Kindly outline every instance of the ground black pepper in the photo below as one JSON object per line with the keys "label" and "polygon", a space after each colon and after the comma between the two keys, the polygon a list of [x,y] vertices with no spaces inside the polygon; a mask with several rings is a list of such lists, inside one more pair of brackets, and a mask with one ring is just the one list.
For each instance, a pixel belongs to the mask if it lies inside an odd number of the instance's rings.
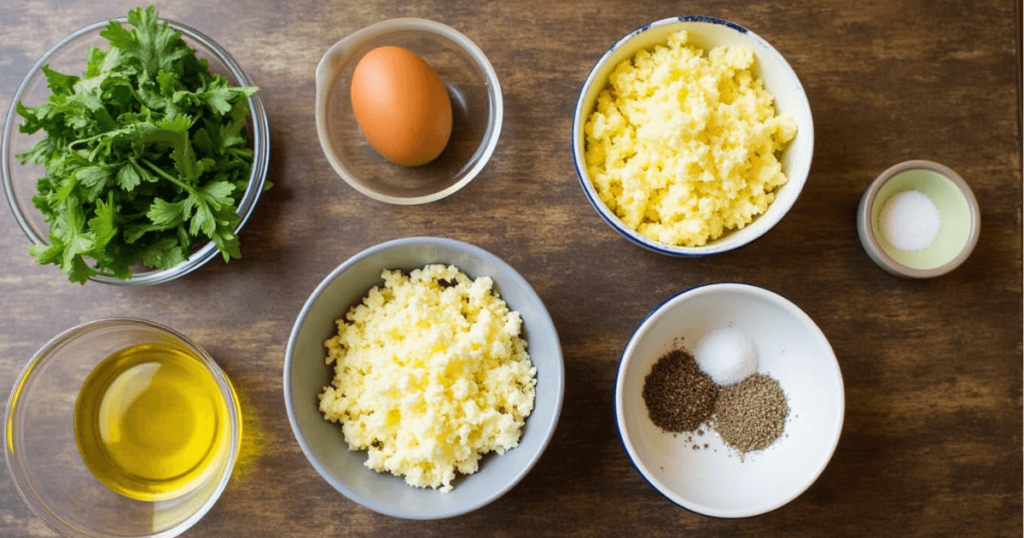
{"label": "ground black pepper", "polygon": [[738,384],[721,390],[714,407],[715,427],[724,443],[736,449],[742,454],[752,451],[762,450],[770,445],[782,434],[786,418],[789,412],[787,399],[777,380],[765,374],[754,374]]}
{"label": "ground black pepper", "polygon": [[681,432],[694,431],[712,417],[719,388],[708,375],[701,370],[691,354],[682,349],[674,349],[658,359],[645,379],[642,395],[652,422],[663,430],[669,432]]}

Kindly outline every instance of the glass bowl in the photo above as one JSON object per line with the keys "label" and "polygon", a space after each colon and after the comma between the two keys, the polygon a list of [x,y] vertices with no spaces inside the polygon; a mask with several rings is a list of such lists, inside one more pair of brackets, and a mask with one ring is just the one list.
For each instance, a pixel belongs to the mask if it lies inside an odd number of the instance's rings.
{"label": "glass bowl", "polygon": [[[319,63],[316,74],[316,121],[319,140],[326,157],[337,174],[354,189],[371,198],[387,203],[405,205],[422,204],[442,199],[463,188],[479,174],[492,155],[498,141],[503,115],[502,93],[495,71],[482,51],[464,35],[442,23],[416,18],[401,18],[383,21],[360,30],[344,38],[329,49]],[[363,135],[354,117],[349,93],[354,68],[365,54],[381,46],[399,46],[412,51],[423,59],[436,71],[446,87],[452,104],[453,126],[448,144],[436,159],[424,165],[411,167],[394,164],[376,152]]]}
{"label": "glass bowl", "polygon": [[[27,150],[45,134],[24,135],[17,131],[23,120],[16,112],[14,104],[20,101],[27,106],[34,106],[46,101],[50,94],[41,68],[46,65],[59,72],[75,75],[84,73],[89,47],[107,49],[110,43],[99,34],[108,25],[106,20],[83,28],[64,38],[52,47],[34,64],[16,92],[4,122],[0,152],[0,174],[7,199],[17,221],[33,244],[49,244],[49,227],[31,200],[37,192],[37,179],[45,175],[44,167],[30,162],[22,165],[15,156]],[[258,93],[249,99],[250,115],[246,122],[248,145],[253,151],[253,163],[248,185],[239,203],[238,212],[241,219],[234,231],[237,235],[249,219],[264,188],[270,156],[270,136],[265,109]],[[198,57],[207,59],[212,72],[227,77],[230,86],[250,86],[255,85],[228,52],[202,33],[182,24],[167,20],[170,27],[180,31],[185,42],[197,51]],[[122,280],[111,276],[95,275],[90,280],[107,284],[127,286],[141,286],[162,283],[181,277],[199,268],[219,254],[215,244],[211,240],[193,251],[186,261],[170,269],[156,270],[145,267],[134,268],[132,279]],[[115,19],[125,25],[127,18]]]}
{"label": "glass bowl", "polygon": [[[239,404],[229,380],[210,356],[197,345],[173,330],[147,321],[132,319],[107,319],[86,323],[65,331],[44,345],[26,365],[13,389],[6,409],[4,454],[11,478],[21,496],[34,513],[53,529],[71,537],[166,537],[178,535],[196,523],[214,504],[227,484],[235,463],[241,436],[241,424]],[[199,365],[188,362],[217,389],[210,399],[225,411],[226,421],[220,442],[215,442],[209,466],[174,497],[154,501],[136,500],[115,492],[99,481],[84,461],[79,448],[75,424],[78,395],[98,364],[117,352],[144,344],[156,344],[179,351]],[[140,387],[139,378],[133,378],[132,388]]]}

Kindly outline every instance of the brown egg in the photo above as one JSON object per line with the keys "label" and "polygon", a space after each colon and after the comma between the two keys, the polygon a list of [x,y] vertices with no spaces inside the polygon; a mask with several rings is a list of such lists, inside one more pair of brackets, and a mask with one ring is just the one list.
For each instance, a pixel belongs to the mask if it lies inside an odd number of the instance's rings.
{"label": "brown egg", "polygon": [[384,157],[398,164],[412,166],[428,163],[437,157],[447,144],[452,129],[452,113],[450,99],[440,78],[431,66],[411,51],[396,46],[386,46],[372,50],[359,61],[352,76],[351,101],[354,114],[359,126],[369,142]]}

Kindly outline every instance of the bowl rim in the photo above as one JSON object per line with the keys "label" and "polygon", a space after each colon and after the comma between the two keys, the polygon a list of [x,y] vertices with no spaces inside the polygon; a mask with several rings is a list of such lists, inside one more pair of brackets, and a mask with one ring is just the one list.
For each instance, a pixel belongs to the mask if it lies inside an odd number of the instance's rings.
{"label": "bowl rim", "polygon": [[[622,236],[636,245],[653,252],[674,257],[699,258],[730,252],[755,242],[769,233],[792,208],[801,195],[810,173],[814,147],[814,121],[808,97],[800,79],[785,57],[766,40],[751,30],[737,23],[714,17],[699,15],[681,15],[662,19],[642,25],[614,42],[599,58],[589,72],[578,93],[573,115],[571,145],[574,166],[578,180],[589,202],[605,222]],[[800,125],[800,135],[808,138],[807,173],[794,178],[787,176],[787,185],[795,189],[794,196],[783,204],[778,198],[769,206],[769,210],[777,206],[781,208],[773,213],[769,223],[757,236],[740,241],[729,240],[738,230],[718,239],[714,243],[698,247],[673,246],[650,239],[624,224],[601,200],[589,178],[583,153],[583,131],[586,122],[583,107],[586,94],[597,81],[597,74],[610,59],[613,54],[637,37],[654,29],[681,23],[693,23],[723,26],[752,40],[768,54],[774,57],[801,97],[809,121],[807,125]],[[756,218],[762,219],[768,215],[767,210]]]}
{"label": "bowl rim", "polygon": [[[694,286],[669,297],[647,313],[631,334],[622,352],[616,371],[613,403],[616,428],[621,447],[633,467],[649,487],[677,506],[702,516],[725,519],[738,519],[758,516],[780,509],[804,493],[814,484],[830,463],[841,437],[845,415],[845,388],[841,368],[833,348],[821,329],[808,314],[790,300],[766,288],[741,282],[719,282]],[[827,357],[835,367],[838,403],[836,423],[827,456],[815,470],[810,480],[791,495],[776,502],[764,509],[754,510],[722,510],[687,501],[677,494],[660,486],[635,449],[624,420],[624,373],[631,362],[636,345],[653,323],[671,309],[694,296],[728,291],[740,291],[766,299],[788,311],[813,329],[813,335],[824,343],[829,352]]]}
{"label": "bowl rim", "polygon": [[[127,17],[119,17],[98,22],[85,26],[66,36],[53,45],[33,64],[15,92],[3,125],[2,142],[0,146],[0,175],[8,203],[20,227],[33,244],[47,244],[47,238],[40,237],[28,222],[24,210],[17,200],[14,191],[10,166],[10,137],[21,134],[14,132],[14,122],[17,115],[15,106],[21,99],[30,82],[51,57],[75,40],[106,27],[112,19],[123,25],[127,22]],[[238,205],[238,214],[241,219],[233,231],[237,236],[250,218],[264,189],[269,168],[270,150],[270,133],[266,111],[258,92],[248,99],[249,117],[253,134],[249,137],[253,144],[253,161],[246,189]],[[118,286],[146,286],[167,282],[189,274],[212,260],[219,252],[214,241],[210,239],[201,247],[193,251],[186,261],[172,268],[144,272],[126,280],[104,275],[92,275],[88,280]],[[172,20],[159,18],[171,28],[204,47],[224,65],[241,86],[255,86],[253,82],[227,50],[206,35],[187,25]]]}
{"label": "bowl rim", "polygon": [[[106,534],[97,530],[83,531],[74,527],[57,514],[34,493],[34,489],[22,470],[18,453],[10,436],[20,429],[15,414],[21,393],[27,381],[38,367],[51,357],[51,352],[94,330],[116,325],[145,327],[169,335],[184,344],[200,361],[213,377],[228,408],[230,431],[228,459],[212,493],[192,514],[176,526],[152,534],[135,535],[141,538],[169,538],[181,534],[199,522],[218,501],[231,478],[240,452],[243,422],[241,405],[233,385],[227,375],[205,349],[179,331],[158,323],[140,318],[120,317],[110,317],[85,322],[66,329],[51,338],[36,351],[22,369],[9,395],[4,413],[4,458],[11,480],[23,501],[38,518],[58,533],[81,538],[110,538],[132,536],[121,534]],[[148,501],[157,504],[163,501]]]}
{"label": "bowl rim", "polygon": [[[503,94],[497,74],[484,52],[469,38],[457,30],[445,24],[427,19],[411,17],[402,17],[383,20],[360,29],[344,37],[329,48],[320,59],[315,72],[316,97],[315,102],[315,118],[318,138],[322,151],[336,174],[347,184],[358,192],[376,201],[397,205],[419,205],[443,199],[462,189],[475,179],[489,162],[498,144],[503,123]],[[397,32],[405,32],[411,30],[433,35],[449,41],[468,54],[485,75],[489,101],[488,105],[489,119],[487,132],[473,156],[476,160],[459,181],[439,191],[424,195],[407,197],[384,194],[358,181],[339,158],[336,149],[329,143],[330,135],[326,117],[327,100],[338,74],[337,65],[347,63],[360,45],[369,39]]]}
{"label": "bowl rim", "polygon": [[[288,419],[294,436],[307,460],[324,480],[346,498],[377,513],[402,519],[429,520],[456,517],[479,509],[495,501],[514,488],[533,468],[540,460],[554,436],[560,417],[564,399],[565,385],[564,355],[554,322],[540,297],[526,279],[509,264],[496,255],[478,246],[454,239],[430,236],[418,236],[389,240],[369,247],[350,257],[327,274],[305,301],[292,327],[286,348],[283,369],[283,392]],[[553,405],[553,413],[549,423],[538,425],[546,431],[534,456],[506,483],[488,495],[480,497],[473,502],[457,509],[427,514],[411,514],[385,504],[378,503],[347,487],[342,478],[335,475],[321,462],[306,439],[305,434],[299,426],[291,385],[295,350],[301,328],[313,306],[334,281],[351,268],[365,259],[383,252],[412,245],[434,245],[466,253],[484,260],[492,266],[502,266],[516,286],[531,296],[537,305],[540,316],[531,320],[550,327],[554,340],[553,345],[556,352],[553,362],[557,376]],[[365,472],[375,472],[367,468]]]}
{"label": "bowl rim", "polygon": [[[979,203],[968,183],[956,172],[947,166],[930,160],[914,159],[895,164],[888,168],[873,180],[863,195],[857,214],[858,230],[862,245],[873,261],[888,272],[897,276],[916,279],[924,279],[945,275],[963,264],[974,250],[979,239],[981,226],[981,215]],[[911,170],[927,170],[941,175],[955,186],[968,206],[970,218],[970,228],[967,241],[959,253],[947,262],[934,268],[920,269],[903,264],[891,256],[883,249],[874,229],[872,215],[877,196],[888,181],[903,172]]]}

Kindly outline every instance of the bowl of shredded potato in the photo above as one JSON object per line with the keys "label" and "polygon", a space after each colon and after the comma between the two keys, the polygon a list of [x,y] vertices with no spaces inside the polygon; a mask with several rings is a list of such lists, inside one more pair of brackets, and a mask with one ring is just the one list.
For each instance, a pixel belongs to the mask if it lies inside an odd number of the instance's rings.
{"label": "bowl of shredded potato", "polygon": [[581,88],[574,114],[572,148],[576,171],[585,194],[602,219],[631,242],[652,251],[673,256],[706,256],[730,251],[755,241],[779,223],[796,202],[809,173],[813,152],[814,130],[810,107],[799,78],[783,56],[764,39],[736,23],[703,16],[679,16],[646,24],[614,43],[596,63]]}
{"label": "bowl of shredded potato", "polygon": [[475,246],[450,239],[419,237],[394,240],[369,248],[341,264],[318,284],[298,315],[287,346],[283,386],[290,424],[303,452],[320,475],[346,497],[381,514],[408,519],[438,519],[461,515],[490,503],[514,487],[538,461],[553,433],[560,413],[564,387],[564,368],[558,335],[541,299],[522,276],[501,259]]}

